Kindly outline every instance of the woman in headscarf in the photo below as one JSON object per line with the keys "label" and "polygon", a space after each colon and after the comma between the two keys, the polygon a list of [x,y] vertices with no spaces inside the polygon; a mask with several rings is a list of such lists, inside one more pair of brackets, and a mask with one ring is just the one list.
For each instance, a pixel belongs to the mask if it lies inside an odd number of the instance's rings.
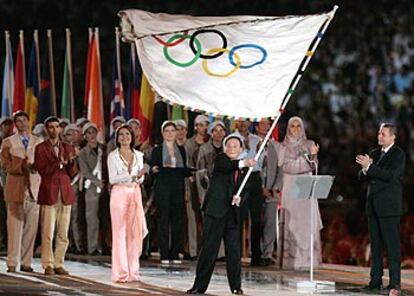
{"label": "woman in headscarf", "polygon": [[184,180],[188,173],[185,147],[177,145],[176,140],[176,126],[174,122],[170,121],[165,121],[161,127],[164,142],[153,149],[150,162],[151,172],[155,175],[154,196],[155,204],[158,210],[158,241],[160,249],[161,264],[177,264],[181,263],[178,256],[181,249],[181,241],[184,199]]}
{"label": "woman in headscarf", "polygon": [[[307,269],[310,265],[310,251],[311,247],[310,240],[311,231],[309,227],[310,221],[310,211],[311,203],[314,203],[314,214],[315,220],[313,232],[314,236],[314,266],[318,266],[322,262],[321,249],[320,230],[323,228],[318,205],[317,199],[302,199],[290,196],[282,191],[282,204],[284,219],[283,241],[281,246],[283,250],[282,267],[286,269]],[[304,124],[300,117],[294,116],[289,119],[286,134],[281,148],[280,159],[283,172],[283,189],[288,188],[291,184],[295,175],[311,175],[316,168],[319,146],[313,141],[307,139]]]}

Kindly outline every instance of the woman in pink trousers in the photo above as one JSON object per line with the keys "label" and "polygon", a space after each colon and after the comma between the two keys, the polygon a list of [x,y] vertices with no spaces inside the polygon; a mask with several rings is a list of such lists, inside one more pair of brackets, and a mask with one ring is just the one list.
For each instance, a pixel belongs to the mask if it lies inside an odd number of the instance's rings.
{"label": "woman in pink trousers", "polygon": [[143,153],[134,149],[134,135],[132,129],[127,125],[122,125],[116,132],[116,136],[115,140],[117,148],[108,155],[108,163],[109,181],[113,186],[111,192],[110,205],[110,209],[112,224],[112,280],[116,282],[127,282],[139,280],[139,259],[142,249],[143,240],[147,233],[145,217],[142,202],[140,186],[144,177]]}

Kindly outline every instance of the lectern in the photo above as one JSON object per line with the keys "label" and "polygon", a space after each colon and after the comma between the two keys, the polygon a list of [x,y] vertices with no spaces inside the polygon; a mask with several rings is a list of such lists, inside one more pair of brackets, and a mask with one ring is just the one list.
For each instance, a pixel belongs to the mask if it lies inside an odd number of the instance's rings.
{"label": "lectern", "polygon": [[[328,175],[291,175],[291,181],[288,188],[283,188],[283,194],[292,198],[307,199],[325,199],[327,198],[334,180],[334,176]],[[317,290],[318,285],[326,285],[329,283],[314,281],[313,275],[314,271],[314,231],[315,220],[314,211],[314,203],[311,203],[310,210],[310,281],[298,282],[298,288]]]}

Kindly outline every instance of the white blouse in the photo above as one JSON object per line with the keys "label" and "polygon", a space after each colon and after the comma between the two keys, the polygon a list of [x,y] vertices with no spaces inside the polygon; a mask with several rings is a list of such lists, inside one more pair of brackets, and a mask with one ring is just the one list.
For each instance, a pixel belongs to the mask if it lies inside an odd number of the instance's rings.
{"label": "white blouse", "polygon": [[[128,166],[126,161],[122,157],[120,153],[119,148],[117,148],[108,155],[107,162],[108,167],[109,181],[112,185],[119,184],[126,184],[135,183],[135,179],[135,178],[144,167],[143,160],[143,153],[137,150],[133,149],[134,155],[132,169],[130,174],[128,171]],[[137,182],[142,183],[144,179],[143,175]]]}

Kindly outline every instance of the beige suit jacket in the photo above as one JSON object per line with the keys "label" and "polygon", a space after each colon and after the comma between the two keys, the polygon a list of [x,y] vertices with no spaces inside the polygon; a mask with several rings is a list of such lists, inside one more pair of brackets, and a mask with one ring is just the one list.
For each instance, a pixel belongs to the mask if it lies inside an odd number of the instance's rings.
{"label": "beige suit jacket", "polygon": [[24,201],[26,192],[30,187],[30,191],[33,198],[37,200],[37,196],[39,191],[39,187],[41,179],[39,173],[32,171],[29,173],[22,168],[25,166],[26,158],[28,164],[33,164],[34,158],[35,147],[43,141],[41,138],[29,134],[29,143],[26,151],[24,147],[19,134],[15,134],[3,140],[1,153],[0,154],[2,168],[6,171],[7,174],[5,188],[5,200],[22,203]]}

